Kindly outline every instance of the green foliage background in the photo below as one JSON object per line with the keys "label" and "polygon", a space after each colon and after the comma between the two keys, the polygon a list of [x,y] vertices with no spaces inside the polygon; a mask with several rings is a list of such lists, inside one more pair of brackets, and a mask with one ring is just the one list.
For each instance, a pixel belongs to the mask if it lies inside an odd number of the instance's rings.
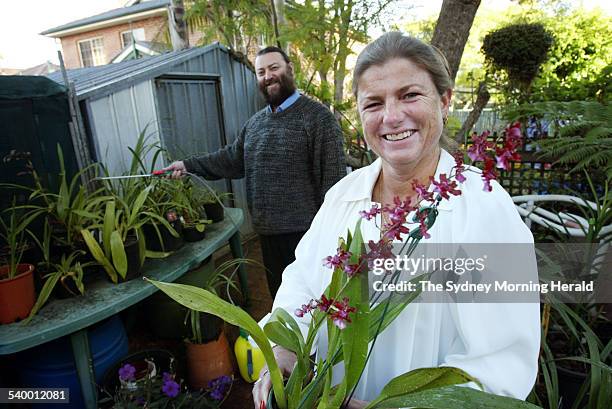
{"label": "green foliage background", "polygon": [[[512,23],[541,23],[554,37],[553,44],[543,65],[531,86],[530,101],[547,101],[596,100],[603,102],[609,101],[612,84],[612,20],[599,9],[588,11],[578,8],[572,9],[565,7],[541,7],[538,2],[522,4],[513,4],[504,11],[489,9],[483,4],[477,14],[464,52],[457,77],[454,98],[456,105],[460,107],[471,101],[471,95],[460,91],[476,90],[478,83],[485,78],[485,57],[480,50],[485,35],[491,31]],[[405,23],[398,28],[429,41],[437,18],[437,14],[422,20]],[[513,99],[501,89],[508,81],[507,76],[501,71],[491,77],[493,88],[491,102],[503,104]]]}

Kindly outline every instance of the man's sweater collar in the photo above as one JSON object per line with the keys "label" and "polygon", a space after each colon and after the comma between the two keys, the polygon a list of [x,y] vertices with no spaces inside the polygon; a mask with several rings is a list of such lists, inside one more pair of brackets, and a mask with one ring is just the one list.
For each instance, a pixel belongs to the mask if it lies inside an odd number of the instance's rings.
{"label": "man's sweater collar", "polygon": [[[286,99],[285,100],[281,105],[277,107],[275,113],[279,113],[289,108],[292,104],[296,102],[300,96],[300,93],[296,90],[293,94]],[[272,109],[270,105],[266,105],[266,112],[268,113],[272,113]]]}

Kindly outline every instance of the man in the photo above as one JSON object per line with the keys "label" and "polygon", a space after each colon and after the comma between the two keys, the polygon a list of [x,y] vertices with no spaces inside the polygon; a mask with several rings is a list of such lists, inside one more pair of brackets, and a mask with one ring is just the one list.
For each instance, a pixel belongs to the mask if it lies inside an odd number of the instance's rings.
{"label": "man", "polygon": [[247,199],[255,231],[259,234],[270,293],[274,297],[281,282],[281,275],[286,266],[295,260],[294,250],[319,208],[328,189],[346,174],[341,129],[329,109],[297,92],[293,74],[293,66],[285,52],[277,47],[268,47],[258,52],[255,63],[258,86],[268,105],[249,119],[234,142],[218,151],[172,163],[166,170],[173,170],[172,177],[179,177],[187,171],[212,180],[223,178],[246,178]]}

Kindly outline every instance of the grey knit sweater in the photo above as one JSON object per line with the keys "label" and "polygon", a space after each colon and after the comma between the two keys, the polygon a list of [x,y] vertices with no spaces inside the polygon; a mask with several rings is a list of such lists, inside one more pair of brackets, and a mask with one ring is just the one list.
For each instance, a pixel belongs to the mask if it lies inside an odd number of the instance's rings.
{"label": "grey knit sweater", "polygon": [[318,210],[328,189],[346,174],[346,165],[342,148],[342,136],[340,128],[332,113],[325,106],[301,95],[294,104],[282,112],[270,113],[263,109],[249,119],[234,142],[216,152],[190,158],[184,161],[187,170],[211,180],[223,178],[246,178],[247,200],[256,233],[269,235],[307,231],[314,216]]}

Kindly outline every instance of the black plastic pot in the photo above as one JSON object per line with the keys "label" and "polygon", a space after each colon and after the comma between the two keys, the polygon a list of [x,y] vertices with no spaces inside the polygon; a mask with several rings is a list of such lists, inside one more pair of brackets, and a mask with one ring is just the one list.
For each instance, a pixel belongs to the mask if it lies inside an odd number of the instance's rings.
{"label": "black plastic pot", "polygon": [[139,243],[138,239],[134,236],[129,236],[124,243],[124,248],[126,253],[127,263],[127,270],[125,278],[120,277],[119,275],[118,280],[120,282],[125,282],[141,276],[141,268],[139,247]]}
{"label": "black plastic pot", "polygon": [[217,202],[212,203],[208,203],[203,205],[205,211],[208,219],[212,220],[213,224],[224,220],[224,209],[222,205]]}
{"label": "black plastic pot", "polygon": [[[179,237],[175,237],[170,233],[166,227],[160,224],[152,225],[154,224],[147,224],[143,225],[142,229],[145,236],[146,237],[147,249],[153,251],[163,251],[165,252],[174,251],[180,248],[183,244],[183,239],[181,238],[182,226],[181,222],[178,220],[174,222],[169,222],[170,224],[179,235]],[[158,229],[160,236],[159,237],[157,231]],[[160,237],[161,235],[161,243],[160,241]]]}
{"label": "black plastic pot", "polygon": [[184,241],[189,242],[196,242],[201,240],[205,238],[206,232],[205,230],[201,231],[202,232],[198,231],[195,225],[185,225],[182,230],[182,234]]}
{"label": "black plastic pot", "polygon": [[56,282],[53,292],[53,294],[56,298],[63,299],[75,297],[81,295],[76,285],[70,277],[66,276]]}
{"label": "black plastic pot", "polygon": [[[563,407],[571,408],[576,400],[581,387],[587,379],[587,374],[568,369],[558,366],[557,371],[559,386],[559,393],[563,400]],[[586,395],[582,400],[578,407],[583,407],[586,403]]]}

